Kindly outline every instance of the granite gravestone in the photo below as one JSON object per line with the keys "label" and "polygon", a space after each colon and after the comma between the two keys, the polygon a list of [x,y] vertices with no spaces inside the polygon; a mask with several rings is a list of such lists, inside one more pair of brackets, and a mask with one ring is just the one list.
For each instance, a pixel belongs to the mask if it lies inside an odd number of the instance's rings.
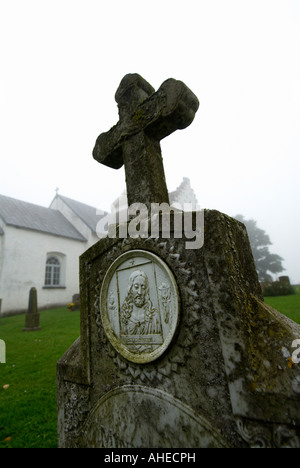
{"label": "granite gravestone", "polygon": [[38,311],[37,298],[37,291],[34,287],[30,289],[28,305],[28,310],[25,316],[25,328],[23,328],[23,331],[37,331],[41,330],[40,323],[40,315]]}
{"label": "granite gravestone", "polygon": [[[300,417],[300,390],[299,367],[291,360],[293,343],[300,335],[300,326],[284,317],[264,303],[245,226],[239,222],[217,211],[204,210],[205,235],[203,247],[196,249],[186,248],[187,237],[172,224],[171,235],[166,239],[162,228],[155,236],[116,236],[103,238],[80,257],[81,335],[59,361],[57,369],[58,408],[58,443],[60,447],[151,447],[193,448],[198,447],[299,447]],[[97,139],[93,156],[101,162],[115,168],[125,165],[129,203],[143,203],[149,207],[151,202],[162,203],[168,201],[160,149],[160,140],[174,131],[191,124],[199,104],[197,98],[183,83],[172,79],[164,82],[157,92],[139,75],[125,75],[116,94],[120,118],[117,125]]]}

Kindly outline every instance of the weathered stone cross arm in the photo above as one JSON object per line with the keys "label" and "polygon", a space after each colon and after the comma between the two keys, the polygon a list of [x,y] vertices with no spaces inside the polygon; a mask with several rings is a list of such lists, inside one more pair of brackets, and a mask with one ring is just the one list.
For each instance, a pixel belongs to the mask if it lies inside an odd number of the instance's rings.
{"label": "weathered stone cross arm", "polygon": [[123,78],[116,93],[115,97],[119,110],[119,122],[107,132],[100,135],[97,139],[93,152],[93,157],[99,162],[113,168],[118,169],[124,164],[126,176],[128,204],[136,202],[148,204],[152,202],[169,202],[160,148],[160,140],[177,130],[185,128],[192,123],[199,106],[199,102],[197,98],[183,82],[172,79],[166,80],[157,91],[138,74],[129,74]]}

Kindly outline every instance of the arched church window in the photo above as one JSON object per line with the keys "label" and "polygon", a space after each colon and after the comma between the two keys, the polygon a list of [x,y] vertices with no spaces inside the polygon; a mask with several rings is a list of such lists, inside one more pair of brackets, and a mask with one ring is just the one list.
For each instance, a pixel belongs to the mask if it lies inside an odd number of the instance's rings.
{"label": "arched church window", "polygon": [[51,257],[49,258],[48,258],[46,263],[45,280],[45,286],[59,286],[60,284],[61,270],[61,265],[59,260],[55,257]]}

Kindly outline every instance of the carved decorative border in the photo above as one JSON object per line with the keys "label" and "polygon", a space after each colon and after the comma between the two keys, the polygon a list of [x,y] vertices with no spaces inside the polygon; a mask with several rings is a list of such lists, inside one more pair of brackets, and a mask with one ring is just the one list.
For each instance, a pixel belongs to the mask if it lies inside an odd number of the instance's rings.
{"label": "carved decorative border", "polygon": [[250,420],[243,418],[237,418],[237,424],[238,432],[251,448],[300,448],[300,440],[295,431],[295,430],[286,425],[280,424],[263,424],[258,421]]}
{"label": "carved decorative border", "polygon": [[64,427],[66,432],[75,431],[77,430],[88,414],[90,410],[89,397],[89,389],[81,386],[75,383],[65,381],[64,386],[65,399],[64,410],[64,416],[65,414]]}
{"label": "carved decorative border", "polygon": [[184,319],[181,323],[185,336],[184,344],[178,347],[176,356],[172,356],[172,352],[165,360],[161,360],[159,366],[154,364],[150,365],[137,364],[129,362],[118,353],[112,346],[107,338],[105,333],[101,333],[102,327],[102,323],[100,311],[100,292],[102,284],[106,271],[98,271],[97,283],[94,291],[95,297],[94,305],[95,319],[98,327],[99,339],[106,344],[110,356],[118,368],[127,375],[133,377],[137,383],[153,382],[156,378],[160,381],[167,378],[172,372],[178,372],[180,366],[185,364],[191,352],[191,348],[197,343],[196,336],[198,334],[200,323],[200,314],[199,296],[196,283],[193,279],[195,275],[194,269],[183,261],[178,250],[178,243],[173,238],[167,241],[151,238],[145,239],[139,238],[135,240],[136,247],[133,249],[130,240],[125,239],[116,245],[112,247],[110,252],[105,254],[110,256],[112,262],[119,256],[126,251],[140,249],[148,250],[165,260],[176,278],[180,276],[180,285],[178,288],[184,298],[185,315]]}

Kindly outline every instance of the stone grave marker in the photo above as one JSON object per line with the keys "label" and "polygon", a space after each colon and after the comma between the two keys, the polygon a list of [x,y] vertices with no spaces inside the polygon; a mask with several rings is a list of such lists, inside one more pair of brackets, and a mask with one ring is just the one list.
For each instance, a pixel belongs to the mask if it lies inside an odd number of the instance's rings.
{"label": "stone grave marker", "polygon": [[74,305],[74,310],[79,310],[80,308],[80,295],[78,294],[74,294],[72,298],[72,302]]}
{"label": "stone grave marker", "polygon": [[[187,248],[185,231],[178,232],[174,218],[170,236],[166,237],[161,226],[155,236],[116,236],[103,238],[80,257],[81,335],[59,361],[57,367],[58,413],[58,446],[63,447],[143,448],[252,447],[299,447],[300,423],[300,366],[292,361],[293,344],[300,335],[300,326],[264,304],[245,225],[215,210],[204,210],[204,246],[196,249]],[[98,137],[93,154],[98,161],[115,168],[125,165],[128,203],[143,203],[148,207],[153,203],[168,203],[159,141],[177,129],[184,128],[192,122],[199,105],[197,98],[183,83],[172,79],[164,82],[157,92],[138,74],[124,76],[116,95],[120,119],[114,128]]]}
{"label": "stone grave marker", "polygon": [[290,280],[289,276],[280,276],[278,279],[280,283],[281,283],[287,286],[291,286]]}
{"label": "stone grave marker", "polygon": [[32,287],[29,294],[28,310],[25,316],[25,328],[23,328],[23,331],[37,331],[41,330],[40,323],[40,315],[38,311],[37,292],[36,288]]}
{"label": "stone grave marker", "polygon": [[0,365],[1,363],[5,364],[6,362],[6,345],[4,341],[5,340],[0,339]]}

